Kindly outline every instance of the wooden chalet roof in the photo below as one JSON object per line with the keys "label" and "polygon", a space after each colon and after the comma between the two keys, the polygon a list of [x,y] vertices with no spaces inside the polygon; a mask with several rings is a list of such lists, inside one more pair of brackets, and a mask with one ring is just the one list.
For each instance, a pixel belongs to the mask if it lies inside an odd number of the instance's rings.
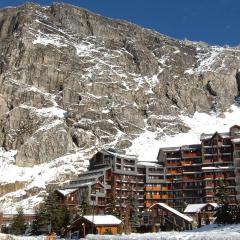
{"label": "wooden chalet roof", "polygon": [[187,216],[188,215],[183,214],[175,209],[169,206],[164,203],[155,203],[157,204],[153,204],[150,208],[152,208],[156,206],[160,207],[168,211],[181,218],[188,222],[193,222],[193,219],[192,218]]}
{"label": "wooden chalet roof", "polygon": [[184,213],[196,213],[201,212],[202,209],[208,205],[210,205],[214,207],[215,208],[219,205],[216,203],[202,203],[200,204],[188,204],[184,211]]}

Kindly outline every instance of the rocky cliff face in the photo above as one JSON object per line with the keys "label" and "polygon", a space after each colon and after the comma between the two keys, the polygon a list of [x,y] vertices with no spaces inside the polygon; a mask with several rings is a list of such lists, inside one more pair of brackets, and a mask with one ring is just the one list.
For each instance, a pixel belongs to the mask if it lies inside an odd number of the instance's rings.
{"label": "rocky cliff face", "polygon": [[[31,167],[52,161],[77,152],[85,151],[90,155],[100,148],[107,146],[123,149],[129,148],[133,140],[145,131],[157,131],[160,137],[164,135],[187,131],[188,127],[177,117],[179,114],[192,115],[195,111],[206,112],[214,111],[220,113],[227,109],[234,102],[234,98],[239,94],[240,87],[238,70],[240,66],[240,49],[210,46],[206,44],[172,39],[153,31],[126,22],[109,19],[69,5],[59,4],[43,7],[29,3],[17,8],[0,9],[0,146],[6,150],[17,150],[12,164],[22,167]],[[80,166],[82,158],[78,156],[74,164]]]}

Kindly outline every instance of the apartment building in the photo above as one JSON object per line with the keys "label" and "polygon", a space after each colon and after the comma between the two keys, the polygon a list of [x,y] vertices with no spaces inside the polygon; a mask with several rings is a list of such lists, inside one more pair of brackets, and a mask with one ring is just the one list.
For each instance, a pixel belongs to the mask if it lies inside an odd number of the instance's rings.
{"label": "apartment building", "polygon": [[236,200],[240,198],[240,132],[240,126],[234,126],[230,128],[229,132],[209,134],[202,134],[200,138],[201,144],[183,146],[176,148],[160,148],[158,156],[158,160],[164,167],[166,182],[169,182],[168,191],[167,204],[181,210],[188,204],[204,203],[216,201],[216,194],[220,186],[224,187],[225,191],[225,200],[232,204],[236,204]]}
{"label": "apartment building", "polygon": [[210,203],[216,201],[216,193],[219,186],[224,186],[225,192],[225,199],[233,205],[240,196],[240,126],[234,126],[226,133],[202,134],[200,138],[201,144],[195,144],[176,147],[160,148],[156,162],[138,162],[137,157],[135,156],[121,154],[113,150],[102,150],[97,153],[90,159],[89,170],[79,175],[77,180],[72,181],[64,188],[75,194],[75,198],[79,201],[85,196],[89,201],[96,213],[108,213],[110,207],[113,201],[118,210],[123,217],[127,214],[129,196],[133,196],[137,199],[139,212],[143,212],[155,203],[164,203],[182,212],[188,204]]}
{"label": "apartment building", "polygon": [[183,210],[184,206],[191,203],[202,203],[202,163],[201,144],[195,145],[186,145],[181,147],[173,148],[160,148],[158,156],[158,161],[163,165],[165,174],[165,182],[167,185],[166,193],[167,197],[165,203],[179,210]]}
{"label": "apartment building", "polygon": [[212,135],[208,134],[201,134],[202,150],[202,160],[203,182],[203,202],[214,202],[214,195],[215,197],[217,187],[223,185],[226,189],[225,193],[226,195],[225,200],[231,203],[236,203],[236,189],[234,168],[233,153],[233,147],[231,133],[230,135],[231,129],[229,133],[216,133]]}
{"label": "apartment building", "polygon": [[85,197],[88,199],[95,213],[103,214],[108,212],[113,202],[118,210],[120,215],[124,217],[127,213],[129,203],[127,199],[131,196],[136,197],[138,204],[139,211],[142,211],[144,207],[144,201],[146,169],[141,164],[137,165],[137,158],[134,156],[120,154],[115,152],[116,151],[101,150],[90,159],[89,171],[80,174],[78,179],[70,182],[70,184],[65,188],[73,189],[77,188],[76,197],[79,201]]}

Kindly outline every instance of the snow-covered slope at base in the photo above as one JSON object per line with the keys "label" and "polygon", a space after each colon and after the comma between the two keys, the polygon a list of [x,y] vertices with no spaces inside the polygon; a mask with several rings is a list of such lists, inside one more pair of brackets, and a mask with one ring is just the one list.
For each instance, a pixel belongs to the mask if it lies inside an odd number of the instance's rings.
{"label": "snow-covered slope at base", "polygon": [[[209,225],[205,227],[187,232],[161,232],[157,233],[135,234],[118,236],[102,235],[90,235],[86,236],[86,239],[91,240],[148,240],[152,240],[156,239],[161,240],[240,240],[240,224],[236,224],[234,225],[224,225],[220,226],[214,225]],[[18,236],[20,237],[9,235],[5,235],[0,233],[0,239],[9,240],[42,240],[47,238],[44,236],[40,236],[36,237],[32,236],[26,237],[28,236]]]}
{"label": "snow-covered slope at base", "polygon": [[240,224],[235,224],[237,225],[228,225],[224,226],[210,225],[204,228],[199,229],[190,231],[191,232],[161,232],[157,233],[137,234],[133,234],[126,236],[110,236],[88,235],[87,238],[89,240],[124,240],[152,240],[156,239],[163,240],[239,240],[240,238]]}
{"label": "snow-covered slope at base", "polygon": [[[229,111],[225,112],[223,118],[214,113],[210,114],[196,112],[193,117],[190,117],[182,115],[179,117],[181,121],[185,123],[190,129],[187,133],[181,133],[174,136],[166,136],[160,139],[157,139],[158,132],[151,132],[147,130],[137,138],[133,142],[132,146],[129,148],[128,153],[135,154],[139,157],[139,161],[156,161],[158,153],[160,147],[177,147],[183,145],[193,144],[200,143],[200,137],[201,133],[213,133],[217,131],[220,132],[228,132],[230,127],[236,124],[240,126],[240,106],[232,105]],[[161,131],[161,129],[158,130]]]}
{"label": "snow-covered slope at base", "polygon": [[[0,149],[0,179],[1,185],[18,182],[22,182],[27,183],[25,187],[14,192],[8,193],[1,197],[0,198],[0,212],[2,211],[5,213],[15,213],[18,207],[23,207],[25,213],[29,213],[33,211],[34,207],[43,200],[44,192],[47,184],[67,181],[66,176],[70,174],[72,175],[76,175],[85,170],[88,164],[88,162],[84,159],[88,159],[87,152],[82,152],[80,151],[76,153],[66,155],[44,164],[37,165],[33,167],[19,167],[15,165],[15,157],[16,151],[12,151],[6,152]],[[40,192],[35,196],[34,193],[37,188]],[[12,199],[15,199],[13,204]]]}

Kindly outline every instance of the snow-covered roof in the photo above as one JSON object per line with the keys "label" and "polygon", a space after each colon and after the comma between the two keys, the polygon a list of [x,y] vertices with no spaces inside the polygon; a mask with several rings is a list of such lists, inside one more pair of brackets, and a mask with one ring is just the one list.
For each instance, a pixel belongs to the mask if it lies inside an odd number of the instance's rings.
{"label": "snow-covered roof", "polygon": [[202,140],[206,139],[210,139],[216,134],[217,134],[223,138],[229,138],[230,136],[230,134],[228,132],[220,133],[217,132],[212,134],[207,134],[203,133],[200,135],[200,139]]}
{"label": "snow-covered roof", "polygon": [[232,142],[236,143],[240,142],[240,138],[235,138],[237,139],[232,139]]}
{"label": "snow-covered roof", "polygon": [[186,216],[186,215],[181,213],[175,209],[169,206],[164,203],[155,203],[157,204],[153,204],[150,208],[151,208],[157,205],[169,211],[183,219],[189,222],[191,222],[194,220],[190,217]]}
{"label": "snow-covered roof", "polygon": [[119,225],[121,222],[121,220],[116,217],[112,215],[86,215],[82,217],[93,223],[96,225]]}
{"label": "snow-covered roof", "polygon": [[71,186],[80,187],[85,187],[90,186],[96,183],[96,181],[85,182],[81,183],[77,183],[77,180],[76,182],[72,182],[71,185]]}
{"label": "snow-covered roof", "polygon": [[219,206],[218,205],[217,203],[208,203],[211,205],[215,208]]}
{"label": "snow-covered roof", "polygon": [[206,203],[201,203],[203,204],[188,204],[184,211],[184,213],[196,213],[200,211],[200,210],[206,206]]}
{"label": "snow-covered roof", "polygon": [[136,164],[138,165],[146,166],[155,167],[164,167],[156,162],[149,162],[145,161],[141,161]]}
{"label": "snow-covered roof", "polygon": [[102,174],[98,174],[96,173],[93,175],[91,171],[89,174],[84,174],[86,175],[78,176],[80,177],[76,180],[71,181],[71,182],[75,182],[81,180],[85,179],[83,180],[87,180],[91,181],[89,180],[93,181],[102,176],[103,176],[103,172]]}
{"label": "snow-covered roof", "polygon": [[74,188],[76,189],[62,189],[64,190],[58,189],[57,191],[64,196],[68,196],[67,195],[72,193],[78,190],[79,189]]}
{"label": "snow-covered roof", "polygon": [[179,147],[169,147],[165,148],[160,148],[159,152],[160,151],[168,152],[169,150],[169,152],[176,151],[180,151],[181,148]]}
{"label": "snow-covered roof", "polygon": [[211,167],[202,167],[202,170],[216,170],[231,169],[235,167],[231,166],[225,166],[217,167],[213,167],[209,166]]}
{"label": "snow-covered roof", "polygon": [[137,158],[137,156],[136,155],[128,154],[124,154],[116,152],[114,152],[104,149],[103,149],[99,152],[105,153],[116,156],[122,158],[130,159],[132,160],[136,160]]}
{"label": "snow-covered roof", "polygon": [[107,166],[105,167],[104,167],[100,169],[92,170],[83,172],[80,174],[79,175],[79,176],[83,176],[88,175],[92,173],[95,174],[100,173],[98,174],[103,174],[105,170],[111,169],[111,167]]}
{"label": "snow-covered roof", "polygon": [[192,145],[183,145],[181,148],[181,150],[188,150],[197,149],[201,148],[201,145],[199,144],[194,144]]}
{"label": "snow-covered roof", "polygon": [[201,204],[188,204],[184,211],[184,213],[196,213],[201,211],[205,206],[210,205],[214,207],[215,208],[219,205],[216,203],[203,203]]}
{"label": "snow-covered roof", "polygon": [[215,167],[209,166],[211,167],[202,167],[202,170],[215,170],[219,168]]}

